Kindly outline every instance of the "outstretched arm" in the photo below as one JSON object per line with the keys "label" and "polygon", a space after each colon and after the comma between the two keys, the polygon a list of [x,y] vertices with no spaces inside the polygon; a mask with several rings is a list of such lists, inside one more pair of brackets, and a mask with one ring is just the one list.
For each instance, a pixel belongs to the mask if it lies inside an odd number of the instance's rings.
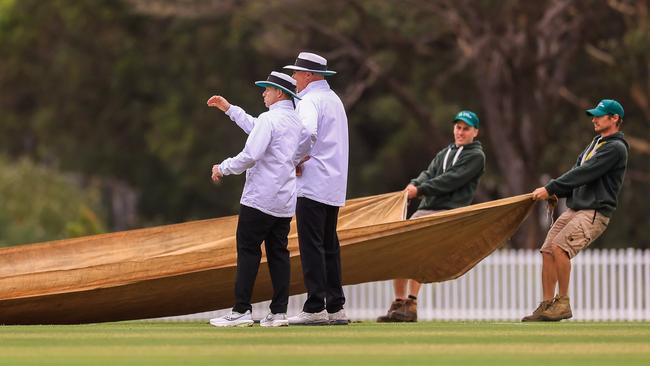
{"label": "outstretched arm", "polygon": [[579,166],[577,166],[557,178],[552,180],[544,187],[549,194],[555,194],[561,197],[568,195],[573,189],[589,183],[601,177],[617,164],[621,158],[621,154],[624,154],[624,147],[608,142],[599,149],[594,156]]}
{"label": "outstretched arm", "polygon": [[250,134],[257,120],[257,119],[248,114],[241,108],[237,106],[231,105],[224,97],[217,95],[210,97],[207,103],[209,107],[214,107],[219,109],[222,111],[234,121],[245,133]]}

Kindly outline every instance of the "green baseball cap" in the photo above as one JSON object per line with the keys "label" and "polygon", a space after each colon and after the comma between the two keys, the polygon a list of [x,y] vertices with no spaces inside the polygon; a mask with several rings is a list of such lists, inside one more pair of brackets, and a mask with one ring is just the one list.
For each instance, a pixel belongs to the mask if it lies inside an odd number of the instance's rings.
{"label": "green baseball cap", "polygon": [[457,113],[453,120],[453,123],[456,123],[458,121],[462,121],[469,125],[470,126],[478,129],[479,127],[479,118],[474,112],[466,110],[464,110]]}
{"label": "green baseball cap", "polygon": [[599,102],[597,106],[591,109],[585,111],[587,115],[592,116],[598,117],[606,115],[611,115],[618,114],[621,118],[624,117],[624,110],[622,106],[618,101],[610,99],[604,99]]}

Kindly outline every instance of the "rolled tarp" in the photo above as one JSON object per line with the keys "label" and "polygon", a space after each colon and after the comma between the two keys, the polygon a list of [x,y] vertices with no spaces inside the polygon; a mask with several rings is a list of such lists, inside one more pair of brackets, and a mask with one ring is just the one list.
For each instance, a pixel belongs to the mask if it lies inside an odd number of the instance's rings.
{"label": "rolled tarp", "polygon": [[[0,250],[0,324],[74,324],[139,319],[179,315],[228,308],[234,304],[234,283],[236,268],[236,233],[237,215],[213,219],[5,248]],[[412,220],[404,220],[407,201],[404,191],[348,200],[339,213],[338,235],[341,247],[343,281],[346,285],[398,278],[413,278],[425,283],[443,281],[459,277],[503,244],[515,231],[528,214],[533,204],[530,195],[518,196],[447,211]],[[294,219],[288,240],[291,260],[290,294],[305,293]],[[253,294],[253,302],[269,300],[273,293],[264,255]]]}

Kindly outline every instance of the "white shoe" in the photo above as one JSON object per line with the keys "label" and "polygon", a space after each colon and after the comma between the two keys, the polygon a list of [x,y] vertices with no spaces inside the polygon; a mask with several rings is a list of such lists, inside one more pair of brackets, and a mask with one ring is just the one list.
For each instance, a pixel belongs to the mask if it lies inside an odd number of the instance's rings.
{"label": "white shoe", "polygon": [[260,320],[260,326],[265,327],[275,327],[288,326],[289,324],[286,313],[269,313],[265,318]]}
{"label": "white shoe", "polygon": [[250,309],[243,314],[233,311],[226,315],[222,317],[210,319],[209,323],[216,327],[248,327],[253,325],[254,323]]}
{"label": "white shoe", "polygon": [[329,320],[328,315],[326,310],[322,310],[321,312],[315,313],[308,313],[303,311],[297,315],[292,317],[288,318],[289,325],[324,325],[329,324]]}
{"label": "white shoe", "polygon": [[332,325],[347,325],[349,324],[349,320],[346,315],[344,309],[340,309],[340,310],[334,313],[328,313],[329,324]]}

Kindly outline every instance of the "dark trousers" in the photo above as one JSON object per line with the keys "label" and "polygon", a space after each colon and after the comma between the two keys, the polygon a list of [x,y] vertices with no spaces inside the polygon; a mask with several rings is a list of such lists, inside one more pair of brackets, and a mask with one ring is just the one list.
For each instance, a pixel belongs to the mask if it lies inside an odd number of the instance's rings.
{"label": "dark trousers", "polygon": [[261,244],[264,240],[270,275],[273,287],[273,297],[270,307],[271,313],[286,313],[287,309],[289,293],[290,267],[289,252],[287,248],[291,218],[280,218],[269,215],[253,208],[241,205],[236,234],[237,246],[237,264],[235,288],[235,297],[236,303],[232,310],[242,313],[252,309],[251,302],[252,293],[261,260]]}
{"label": "dark trousers", "polygon": [[339,207],[328,205],[300,196],[297,200],[296,214],[299,243],[304,280],[308,293],[308,297],[303,307],[303,311],[311,313],[319,312],[326,308],[329,313],[337,312],[344,307],[345,299],[342,287],[341,274],[340,247],[336,231]]}

